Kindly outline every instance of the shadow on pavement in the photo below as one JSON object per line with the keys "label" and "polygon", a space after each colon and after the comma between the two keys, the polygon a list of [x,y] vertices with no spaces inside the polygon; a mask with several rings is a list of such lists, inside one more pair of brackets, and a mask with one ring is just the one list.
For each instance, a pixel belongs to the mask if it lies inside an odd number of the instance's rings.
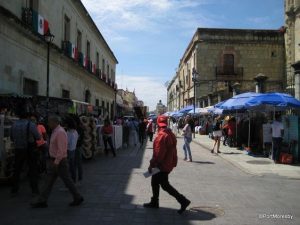
{"label": "shadow on pavement", "polygon": [[193,161],[193,163],[204,164],[216,164],[214,162],[206,161]]}
{"label": "shadow on pavement", "polygon": [[244,153],[232,152],[222,152],[222,154],[227,155],[235,155],[242,154]]}

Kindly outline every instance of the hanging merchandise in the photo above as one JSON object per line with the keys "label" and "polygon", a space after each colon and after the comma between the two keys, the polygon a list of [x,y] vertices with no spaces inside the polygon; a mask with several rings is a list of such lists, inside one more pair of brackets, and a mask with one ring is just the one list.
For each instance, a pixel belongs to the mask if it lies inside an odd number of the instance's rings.
{"label": "hanging merchandise", "polygon": [[96,126],[95,121],[93,117],[82,116],[80,119],[83,129],[83,157],[87,159],[91,159],[94,155],[96,143]]}

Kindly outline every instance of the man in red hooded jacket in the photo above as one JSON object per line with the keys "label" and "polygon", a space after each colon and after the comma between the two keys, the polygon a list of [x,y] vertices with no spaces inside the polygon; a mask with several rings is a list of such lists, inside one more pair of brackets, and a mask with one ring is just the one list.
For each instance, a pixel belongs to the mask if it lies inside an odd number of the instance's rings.
{"label": "man in red hooded jacket", "polygon": [[180,203],[181,207],[178,211],[179,214],[182,214],[190,204],[191,202],[182,195],[174,188],[170,184],[168,180],[168,176],[171,171],[177,166],[177,147],[176,149],[177,141],[176,136],[172,133],[171,129],[167,128],[168,120],[167,116],[158,116],[157,123],[159,127],[157,136],[154,141],[153,146],[153,156],[150,161],[150,165],[148,169],[151,174],[153,168],[159,168],[160,172],[152,176],[152,180],[151,181],[153,196],[150,203],[143,204],[145,208],[159,208],[159,194],[160,186]]}

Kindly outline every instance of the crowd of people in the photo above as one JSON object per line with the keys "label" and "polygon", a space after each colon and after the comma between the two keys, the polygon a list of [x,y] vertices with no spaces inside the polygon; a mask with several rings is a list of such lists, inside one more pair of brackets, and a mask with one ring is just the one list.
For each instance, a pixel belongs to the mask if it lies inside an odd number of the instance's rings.
{"label": "crowd of people", "polygon": [[[32,207],[47,207],[47,201],[53,185],[57,177],[61,178],[73,196],[73,202],[69,204],[72,206],[80,205],[83,201],[83,197],[79,194],[75,184],[80,185],[82,178],[82,156],[81,152],[82,134],[80,123],[73,117],[67,117],[64,122],[57,116],[50,116],[48,119],[47,129],[52,132],[47,132],[46,125],[42,123],[40,119],[37,115],[28,113],[24,110],[20,110],[18,114],[19,118],[11,127],[11,139],[14,144],[14,169],[11,192],[12,198],[18,194],[20,186],[20,178],[25,162],[28,166],[28,175],[32,192],[34,199],[32,203]],[[41,188],[39,186],[40,173],[44,173],[46,177],[45,185]],[[47,167],[47,160],[49,162]]]}
{"label": "crowd of people", "polygon": [[[48,117],[47,128],[40,120],[38,116],[20,111],[19,118],[12,126],[11,131],[11,139],[14,143],[15,149],[15,164],[11,193],[15,197],[18,193],[20,185],[20,177],[24,163],[27,162],[31,189],[34,197],[31,206],[34,208],[45,208],[52,188],[57,178],[60,177],[72,195],[73,199],[69,206],[79,206],[84,200],[77,188],[81,183],[83,177],[82,162],[82,143],[83,131],[79,117],[72,115],[67,116],[63,121],[56,115]],[[159,208],[159,188],[161,187],[177,200],[181,206],[179,213],[184,212],[191,202],[176,190],[169,182],[168,177],[171,172],[177,165],[177,137],[180,133],[184,141],[182,147],[184,155],[183,160],[189,162],[193,161],[192,153],[190,144],[193,138],[193,133],[199,131],[203,131],[214,139],[214,143],[211,152],[217,154],[221,152],[220,149],[221,141],[223,141],[223,145],[237,146],[236,131],[236,118],[231,116],[208,118],[204,123],[200,123],[189,115],[178,119],[170,118],[163,116],[159,116],[155,122],[152,118],[144,119],[146,118],[137,119],[133,117],[127,118],[119,118],[114,121],[115,124],[123,127],[123,143],[125,148],[138,146],[143,147],[147,138],[151,143],[153,140],[153,155],[148,169],[150,174],[154,168],[158,168],[159,172],[153,175],[151,183],[152,187],[153,195],[150,202],[143,205],[147,208]],[[107,157],[110,151],[115,158],[117,156],[113,141],[113,126],[108,117],[101,128],[101,134],[104,145],[104,152]],[[278,160],[283,134],[283,126],[280,121],[280,117],[276,117],[271,129],[274,144],[273,153],[274,162]],[[46,174],[45,184],[41,189],[39,186],[39,175],[42,171]],[[46,166],[46,161],[49,161],[49,166]]]}

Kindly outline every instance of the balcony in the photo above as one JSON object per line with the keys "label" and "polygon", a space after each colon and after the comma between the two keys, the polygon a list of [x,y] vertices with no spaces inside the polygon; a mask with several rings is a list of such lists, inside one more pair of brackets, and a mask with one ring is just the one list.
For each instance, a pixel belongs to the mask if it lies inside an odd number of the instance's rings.
{"label": "balcony", "polygon": [[67,41],[62,41],[62,45],[61,48],[65,56],[70,57],[72,56],[72,46],[71,42]]}
{"label": "balcony", "polygon": [[24,23],[30,27],[34,26],[33,25],[32,23],[33,19],[33,10],[30,8],[22,8],[22,20]]}
{"label": "balcony", "polygon": [[99,69],[96,69],[96,76],[100,78],[101,78],[101,69],[97,68]]}
{"label": "balcony", "polygon": [[243,67],[234,67],[218,66],[220,67],[216,67],[216,80],[219,81],[236,81],[243,80]]}

